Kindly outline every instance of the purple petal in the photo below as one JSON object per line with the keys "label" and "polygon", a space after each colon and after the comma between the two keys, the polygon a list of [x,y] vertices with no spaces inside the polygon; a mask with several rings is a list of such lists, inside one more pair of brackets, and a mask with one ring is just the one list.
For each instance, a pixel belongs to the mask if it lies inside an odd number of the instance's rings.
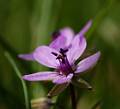
{"label": "purple petal", "polygon": [[70,63],[72,63],[78,59],[83,53],[86,48],[87,42],[86,44],[86,40],[84,36],[80,36],[80,34],[76,35],[72,42],[72,43],[71,47],[67,53],[68,59]]}
{"label": "purple petal", "polygon": [[60,48],[65,48],[69,46],[73,38],[74,32],[73,33],[72,29],[68,28],[63,28],[65,29],[60,30],[60,35],[54,40],[53,40],[49,46],[50,47],[55,49],[59,51]]}
{"label": "purple petal", "polygon": [[39,63],[52,68],[56,68],[59,64],[58,60],[56,60],[56,56],[53,55],[52,52],[59,54],[56,50],[51,48],[47,46],[41,46],[39,47],[35,50],[35,51],[33,55],[35,60],[39,62]]}
{"label": "purple petal", "polygon": [[86,35],[84,34],[88,31],[92,24],[92,20],[89,20],[87,23],[82,29],[79,33],[80,36]]}
{"label": "purple petal", "polygon": [[34,60],[33,55],[33,53],[29,54],[21,54],[17,56],[20,58],[26,60],[31,60],[29,61],[33,60],[32,61]]}
{"label": "purple petal", "polygon": [[71,80],[73,76],[72,72],[71,74],[70,74],[67,76],[63,75],[59,75],[58,77],[53,80],[53,83],[57,84],[70,83]]}
{"label": "purple petal", "polygon": [[80,73],[85,71],[91,68],[95,65],[99,58],[101,53],[99,52],[95,53],[95,54],[88,57],[79,62],[78,65],[77,69],[75,73]]}
{"label": "purple petal", "polygon": [[57,72],[53,72],[47,71],[49,72],[40,72],[32,74],[26,75],[23,76],[24,81],[25,80],[32,81],[38,81],[51,80],[55,79],[57,76],[58,75]]}
{"label": "purple petal", "polygon": [[54,40],[50,43],[49,47],[53,48],[59,51],[60,48],[65,48],[66,47],[65,43],[66,45],[66,37],[62,36],[60,36]]}
{"label": "purple petal", "polygon": [[66,36],[66,46],[69,46],[70,45],[72,40],[73,40],[74,32],[71,28],[67,27],[62,29],[61,28],[60,32],[65,38]]}
{"label": "purple petal", "polygon": [[92,21],[91,20],[87,22],[87,23],[83,28],[75,37],[72,42],[71,48],[69,50],[67,56],[68,54],[68,59],[72,64],[72,62],[77,60],[82,54],[86,48],[87,42],[86,44],[86,40],[84,36],[84,35],[88,30],[91,26],[92,25]]}

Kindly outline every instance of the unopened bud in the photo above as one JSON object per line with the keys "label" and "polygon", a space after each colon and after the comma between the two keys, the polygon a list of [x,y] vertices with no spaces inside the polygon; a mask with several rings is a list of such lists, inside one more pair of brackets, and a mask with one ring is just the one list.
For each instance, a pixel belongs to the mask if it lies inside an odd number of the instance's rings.
{"label": "unopened bud", "polygon": [[32,109],[50,109],[50,107],[54,104],[51,100],[50,98],[37,98],[39,99],[35,99],[31,100],[31,105]]}

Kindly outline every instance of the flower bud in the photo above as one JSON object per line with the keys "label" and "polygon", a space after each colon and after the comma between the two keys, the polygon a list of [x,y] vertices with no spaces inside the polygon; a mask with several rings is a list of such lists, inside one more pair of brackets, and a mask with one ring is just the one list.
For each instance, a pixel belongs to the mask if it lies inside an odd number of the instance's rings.
{"label": "flower bud", "polygon": [[31,100],[31,105],[32,109],[50,109],[51,105],[55,104],[50,100],[52,99],[48,98],[37,98],[39,99],[35,99]]}

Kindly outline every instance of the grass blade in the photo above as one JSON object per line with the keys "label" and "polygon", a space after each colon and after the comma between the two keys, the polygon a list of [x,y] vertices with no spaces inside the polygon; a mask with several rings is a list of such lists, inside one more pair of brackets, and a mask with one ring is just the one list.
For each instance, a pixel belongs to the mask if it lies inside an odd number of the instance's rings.
{"label": "grass blade", "polygon": [[26,109],[30,109],[28,96],[27,89],[26,85],[23,79],[22,80],[22,76],[18,68],[17,67],[15,62],[11,56],[8,52],[5,52],[5,55],[8,60],[16,73],[16,74],[20,80],[22,84],[23,88],[23,89],[25,100]]}

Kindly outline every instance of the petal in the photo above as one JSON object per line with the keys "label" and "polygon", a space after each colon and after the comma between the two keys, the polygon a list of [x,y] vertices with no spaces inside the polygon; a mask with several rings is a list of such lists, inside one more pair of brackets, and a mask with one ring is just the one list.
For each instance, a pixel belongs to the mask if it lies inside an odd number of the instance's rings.
{"label": "petal", "polygon": [[92,25],[92,21],[91,20],[87,22],[87,23],[83,28],[75,37],[72,42],[71,48],[69,50],[67,56],[68,54],[68,61],[69,59],[70,63],[73,63],[73,61],[76,61],[82,54],[86,48],[87,42],[86,44],[86,40],[84,36],[84,35],[88,30],[91,26]]}
{"label": "petal", "polygon": [[89,69],[95,65],[99,58],[101,53],[99,52],[95,53],[95,54],[84,59],[78,63],[78,65],[77,69],[75,73],[80,73],[85,71]]}
{"label": "petal", "polygon": [[60,48],[65,48],[69,46],[73,38],[74,34],[75,33],[71,30],[73,29],[67,28],[62,29],[60,31],[60,35],[54,40],[53,40],[49,46],[52,48],[53,48],[59,51]]}
{"label": "petal", "polygon": [[31,60],[29,61],[33,60],[32,61],[34,60],[33,53],[29,54],[21,54],[17,56],[20,58],[26,60]]}
{"label": "petal", "polygon": [[87,23],[82,29],[79,33],[80,36],[82,36],[88,31],[92,24],[92,20],[89,20]]}
{"label": "petal", "polygon": [[84,36],[80,36],[79,34],[77,35],[76,35],[72,42],[71,47],[68,51],[67,53],[68,59],[70,63],[73,63],[73,61],[76,61],[83,53],[86,48],[87,42],[86,44],[86,40]]}
{"label": "petal", "polygon": [[71,80],[73,76],[72,72],[71,75],[70,73],[67,77],[64,75],[60,75],[52,81],[54,82],[52,83],[58,84],[69,83]]}
{"label": "petal", "polygon": [[47,46],[41,46],[39,47],[35,50],[35,51],[33,55],[35,60],[39,62],[39,63],[52,68],[56,68],[59,64],[58,60],[56,60],[56,56],[53,55],[52,52],[59,54],[56,50],[51,48]]}
{"label": "petal", "polygon": [[53,48],[59,51],[60,48],[65,48],[66,46],[66,37],[62,36],[60,36],[54,40],[50,43],[49,47]]}
{"label": "petal", "polygon": [[58,73],[57,75],[57,72],[52,72],[49,71],[45,72],[40,72],[32,74],[26,75],[23,76],[24,81],[25,80],[32,81],[41,81],[48,80],[52,80],[57,77]]}
{"label": "petal", "polygon": [[61,36],[62,34],[65,38],[66,36],[66,46],[69,46],[70,45],[72,40],[73,40],[74,32],[71,28],[67,27],[60,30]]}

